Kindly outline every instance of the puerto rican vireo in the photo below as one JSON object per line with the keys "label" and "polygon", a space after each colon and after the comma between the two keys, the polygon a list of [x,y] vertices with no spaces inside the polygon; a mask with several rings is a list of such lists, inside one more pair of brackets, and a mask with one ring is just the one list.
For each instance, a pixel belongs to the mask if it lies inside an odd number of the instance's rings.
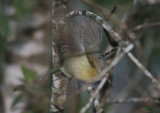
{"label": "puerto rican vireo", "polygon": [[99,60],[100,53],[98,52],[102,43],[102,35],[103,31],[102,27],[92,20],[84,18],[78,25],[76,24],[74,24],[68,23],[65,28],[61,38],[60,41],[60,45],[63,61],[63,65],[60,69],[63,74],[69,77],[74,78],[88,82],[91,82],[96,81],[95,78],[98,74],[103,68],[106,64],[106,62],[100,59]]}

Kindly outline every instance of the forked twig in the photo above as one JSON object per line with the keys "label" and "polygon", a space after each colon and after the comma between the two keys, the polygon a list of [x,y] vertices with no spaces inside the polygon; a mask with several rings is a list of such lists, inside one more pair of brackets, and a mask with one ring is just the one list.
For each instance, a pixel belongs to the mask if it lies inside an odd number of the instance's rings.
{"label": "forked twig", "polygon": [[[105,67],[105,68],[96,76],[101,78],[104,77],[99,84],[97,88],[91,97],[88,102],[82,109],[80,113],[85,113],[86,111],[90,106],[93,102],[93,101],[97,95],[104,85],[108,79],[109,75],[108,72],[119,62],[122,57],[123,59],[123,57],[125,54],[126,53],[130,51],[133,47],[132,43],[131,45],[127,46],[124,51],[126,52],[121,52],[112,62],[110,65]],[[99,79],[98,77],[97,79]]]}
{"label": "forked twig", "polygon": [[108,73],[104,79],[103,77],[103,79],[98,86],[96,90],[92,95],[87,104],[81,109],[80,113],[85,113],[89,107],[90,107],[98,93],[99,93],[100,90],[106,82],[108,78],[109,74]]}

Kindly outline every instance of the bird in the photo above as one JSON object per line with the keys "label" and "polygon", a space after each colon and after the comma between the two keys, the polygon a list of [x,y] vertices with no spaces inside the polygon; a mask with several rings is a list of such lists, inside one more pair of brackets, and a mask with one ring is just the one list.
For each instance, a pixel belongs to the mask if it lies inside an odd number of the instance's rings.
{"label": "bird", "polygon": [[104,67],[107,63],[103,60],[98,58],[101,54],[101,48],[103,40],[103,28],[97,23],[93,20],[92,20],[85,17],[80,20],[76,24],[71,21],[68,21],[62,33],[61,34],[59,41],[61,57],[62,61],[62,65],[60,69],[61,72],[65,75],[70,78],[76,78],[76,79],[91,83],[94,82],[99,81],[95,79],[98,74]]}

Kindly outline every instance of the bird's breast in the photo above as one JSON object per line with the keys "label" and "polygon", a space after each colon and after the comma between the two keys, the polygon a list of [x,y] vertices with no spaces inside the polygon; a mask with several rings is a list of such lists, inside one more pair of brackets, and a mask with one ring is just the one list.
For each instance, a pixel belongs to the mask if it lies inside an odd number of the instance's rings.
{"label": "bird's breast", "polygon": [[94,79],[94,78],[98,73],[97,68],[96,70],[95,66],[92,66],[94,65],[90,63],[91,59],[87,59],[89,58],[85,55],[81,56],[79,56],[67,58],[64,62],[64,65],[61,70],[62,70],[63,73],[70,77],[73,77],[80,80],[86,81],[90,81]]}

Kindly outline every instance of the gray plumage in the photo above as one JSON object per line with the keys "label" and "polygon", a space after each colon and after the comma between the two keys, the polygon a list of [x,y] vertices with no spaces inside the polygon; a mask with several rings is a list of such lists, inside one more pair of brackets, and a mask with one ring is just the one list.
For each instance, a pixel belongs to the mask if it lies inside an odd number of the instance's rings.
{"label": "gray plumage", "polygon": [[66,25],[64,29],[64,35],[61,40],[62,42],[62,50],[64,53],[64,57],[68,57],[74,55],[81,55],[87,53],[91,53],[99,50],[101,42],[102,42],[102,27],[99,25],[94,21],[90,19],[84,18],[82,20],[78,22],[74,25],[72,23],[68,22]]}

